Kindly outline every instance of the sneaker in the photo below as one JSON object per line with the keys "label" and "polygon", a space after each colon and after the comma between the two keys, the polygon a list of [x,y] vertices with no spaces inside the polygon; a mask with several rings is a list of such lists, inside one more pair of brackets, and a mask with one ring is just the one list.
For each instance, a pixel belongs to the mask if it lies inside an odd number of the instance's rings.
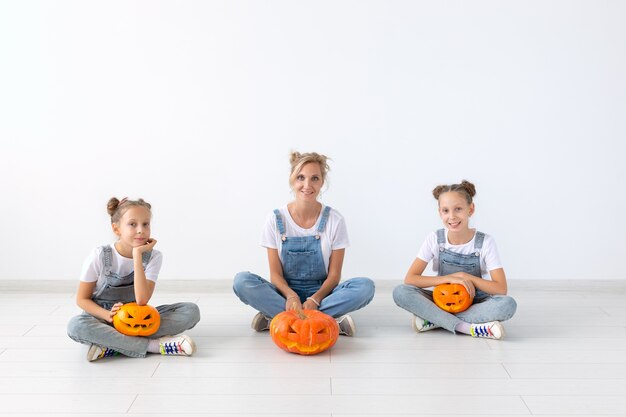
{"label": "sneaker", "polygon": [[269,327],[271,319],[266,316],[262,313],[258,312],[254,317],[251,324],[252,329],[253,329],[258,332],[269,330]]}
{"label": "sneaker", "polygon": [[172,355],[191,356],[195,352],[196,348],[195,342],[187,335],[179,335],[177,336],[167,336],[159,338],[160,351],[162,355]]}
{"label": "sneaker", "polygon": [[116,356],[120,355],[120,353],[111,349],[92,344],[89,349],[87,354],[87,358],[89,362],[90,362],[106,357]]}
{"label": "sneaker", "polygon": [[339,317],[336,321],[339,326],[339,334],[347,336],[353,337],[356,331],[356,327],[354,322],[350,315],[346,315]]}
{"label": "sneaker", "polygon": [[470,328],[471,336],[478,338],[486,338],[499,340],[503,338],[505,334],[504,328],[501,323],[497,321],[478,324],[471,324]]}
{"label": "sneaker", "polygon": [[435,329],[440,328],[440,326],[430,322],[427,320],[423,319],[418,316],[414,315],[412,319],[412,325],[414,330],[419,333],[424,332]]}

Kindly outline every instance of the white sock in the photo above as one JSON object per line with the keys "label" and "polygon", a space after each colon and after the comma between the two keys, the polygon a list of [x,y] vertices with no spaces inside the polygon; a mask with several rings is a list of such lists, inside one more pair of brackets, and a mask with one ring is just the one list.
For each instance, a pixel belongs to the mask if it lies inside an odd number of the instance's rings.
{"label": "white sock", "polygon": [[152,353],[161,353],[160,350],[160,346],[159,339],[149,339],[149,344],[147,350],[147,352]]}
{"label": "white sock", "polygon": [[465,334],[471,334],[470,327],[471,329],[471,325],[470,323],[462,322],[455,326],[455,331],[458,332]]}

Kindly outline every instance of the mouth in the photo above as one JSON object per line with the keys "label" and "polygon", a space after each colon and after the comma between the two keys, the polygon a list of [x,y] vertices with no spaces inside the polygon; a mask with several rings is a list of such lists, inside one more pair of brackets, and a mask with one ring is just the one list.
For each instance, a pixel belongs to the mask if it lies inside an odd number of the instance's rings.
{"label": "mouth", "polygon": [[454,228],[459,226],[461,222],[459,221],[457,222],[450,222],[448,223],[449,227]]}

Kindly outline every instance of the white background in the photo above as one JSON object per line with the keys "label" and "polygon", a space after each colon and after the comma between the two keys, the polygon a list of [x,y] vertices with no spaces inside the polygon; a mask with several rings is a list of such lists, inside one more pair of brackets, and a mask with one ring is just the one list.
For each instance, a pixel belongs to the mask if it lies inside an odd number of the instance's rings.
{"label": "white background", "polygon": [[352,243],[346,254],[344,277],[367,276],[377,279],[402,279],[426,234],[441,226],[430,191],[437,184],[472,180],[477,188],[475,226],[495,236],[508,277],[512,279],[624,279],[625,232],[626,44],[626,2],[616,1],[173,1],[0,1],[0,279],[77,279],[83,260],[92,248],[113,240],[105,205],[110,196],[142,197],[153,204],[153,233],[164,256],[162,279],[228,279],[241,269],[267,274],[266,251],[257,245],[267,212],[290,201],[288,155],[291,150],[318,151],[332,157],[329,187],[322,199],[345,215]]}

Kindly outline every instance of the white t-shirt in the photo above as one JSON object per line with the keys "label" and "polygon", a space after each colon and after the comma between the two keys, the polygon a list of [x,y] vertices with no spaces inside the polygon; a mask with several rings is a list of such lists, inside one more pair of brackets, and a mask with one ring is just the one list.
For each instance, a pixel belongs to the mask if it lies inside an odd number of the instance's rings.
{"label": "white t-shirt", "polygon": [[[480,266],[482,278],[486,279],[490,279],[489,271],[496,269],[502,268],[502,266],[497,249],[494,238],[489,235],[485,234],[482,249],[480,255]],[[437,242],[437,234],[436,231],[429,234],[420,248],[417,257],[427,263],[433,261],[432,267],[434,272],[438,274],[439,260],[439,246]],[[461,245],[453,245],[448,242],[448,230],[444,228],[445,238],[444,248],[456,253],[467,255],[474,253],[475,234],[471,241]]]}
{"label": "white t-shirt", "polygon": [[[103,247],[96,247],[84,261],[80,277],[80,281],[87,282],[97,282],[94,291],[94,295],[105,284],[103,252]],[[115,273],[122,277],[129,275],[134,269],[133,259],[124,257],[118,253],[114,244],[108,244],[112,249],[112,253],[111,272]],[[156,283],[162,263],[162,253],[153,249],[149,262],[144,267],[146,278]]]}
{"label": "white t-shirt", "polygon": [[[326,272],[328,272],[329,262],[331,251],[346,248],[350,245],[345,221],[342,215],[334,209],[331,209],[323,232],[320,235],[321,246]],[[282,242],[281,235],[276,222],[276,217],[273,211],[267,217],[261,240],[260,245],[267,248],[277,249],[282,264]],[[308,229],[304,229],[297,225],[289,213],[287,206],[279,208],[285,230],[286,237],[294,237],[315,236],[325,207],[324,205],[314,226]]]}

